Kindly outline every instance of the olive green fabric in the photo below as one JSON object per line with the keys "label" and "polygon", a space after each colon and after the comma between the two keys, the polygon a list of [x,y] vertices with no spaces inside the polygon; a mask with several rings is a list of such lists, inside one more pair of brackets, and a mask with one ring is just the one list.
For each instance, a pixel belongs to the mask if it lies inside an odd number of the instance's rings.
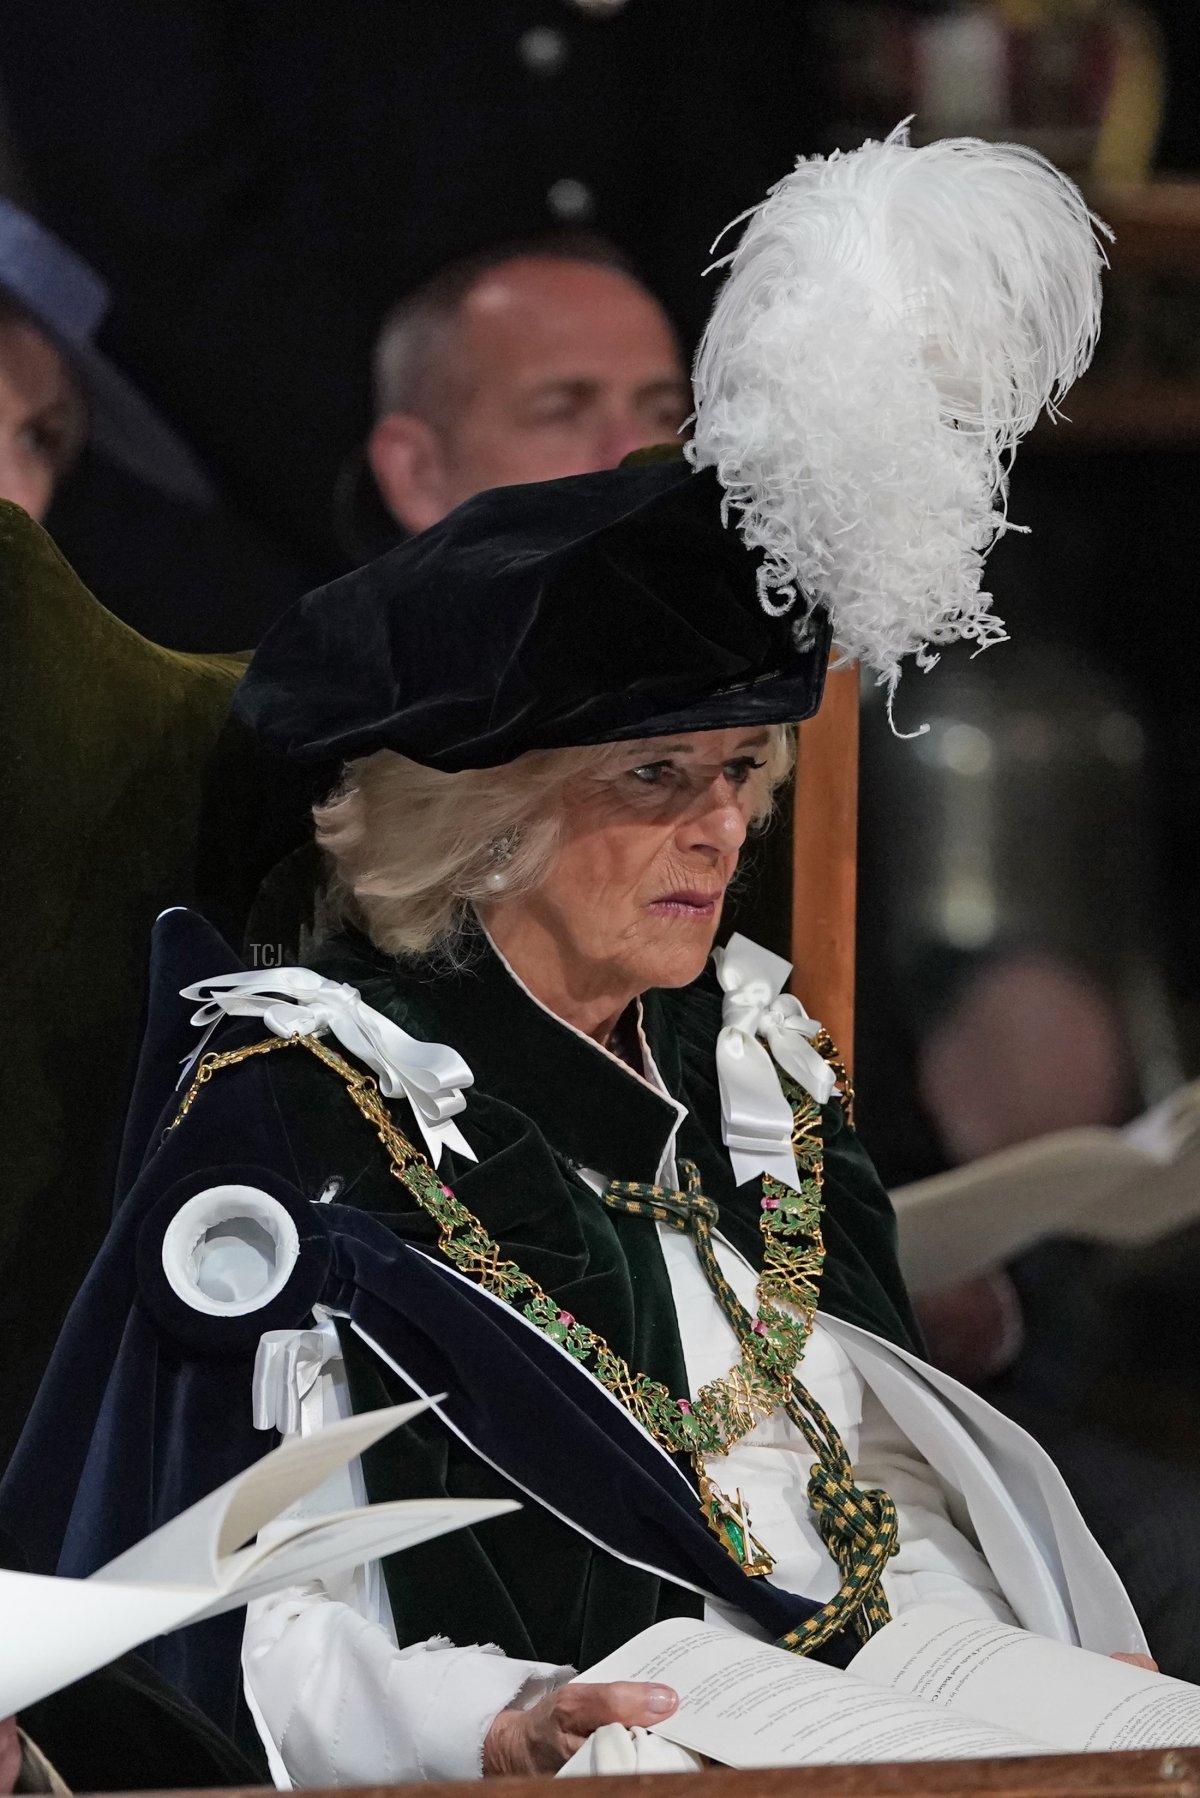
{"label": "olive green fabric", "polygon": [[[545,1011],[515,982],[481,936],[458,970],[427,973],[404,968],[352,935],[312,958],[320,973],[358,987],[365,1001],[420,1038],[453,1044],[475,1074],[464,1122],[477,1162],[445,1153],[440,1171],[509,1257],[636,1367],[683,1396],[687,1382],[670,1285],[654,1223],[606,1209],[580,1168],[618,1179],[655,1180],[677,1109],[618,1062]],[[401,1642],[442,1634],[459,1643],[493,1641],[508,1654],[587,1666],[657,1619],[699,1613],[698,1597],[603,1553],[539,1507],[528,1503],[518,1514],[411,1550],[387,1563],[389,1594]],[[434,1247],[437,1229],[391,1172],[386,1156],[337,1075],[310,1057],[286,1055],[260,1062],[289,1135],[298,1182],[310,1194],[337,1182],[336,1203],[369,1210],[404,1239]],[[896,1262],[894,1218],[889,1203],[836,1098],[824,1108],[826,1265],[822,1307],[905,1346],[915,1346],[916,1330]],[[687,1108],[677,1150],[700,1166],[706,1193],[720,1206],[720,1229],[756,1266],[761,1262],[760,1183],[737,1187],[722,1142],[714,1055],[722,1003],[709,977],[680,992],[649,993],[644,1002],[645,1035],[667,1087]],[[372,1498],[507,1495],[505,1483],[427,1415],[394,1434],[365,1457]],[[363,1344],[347,1333],[344,1345],[356,1409],[400,1402],[411,1394]],[[221,1078],[236,1082],[248,1070],[237,1067]]]}
{"label": "olive green fabric", "polygon": [[197,823],[204,766],[245,662],[242,658],[183,655],[151,644],[114,618],[87,592],[44,532],[18,508],[0,500],[0,832],[4,869],[0,982],[5,998],[6,1056],[0,1096],[0,1259],[7,1298],[5,1379],[0,1390],[0,1466],[6,1458],[66,1307],[108,1223],[116,1154],[139,1028],[150,924],[159,909],[193,897]]}
{"label": "olive green fabric", "polygon": [[263,1757],[252,1758],[221,1733],[199,1709],[187,1701],[138,1656],[132,1654],[39,1702],[21,1714],[20,1723],[73,1792],[256,1787],[266,1784],[269,1774]]}

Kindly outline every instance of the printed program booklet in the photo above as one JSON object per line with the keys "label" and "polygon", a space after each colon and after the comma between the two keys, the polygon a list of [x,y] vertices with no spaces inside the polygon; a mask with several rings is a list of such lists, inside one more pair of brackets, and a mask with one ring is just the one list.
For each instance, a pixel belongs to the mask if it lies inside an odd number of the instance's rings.
{"label": "printed program booklet", "polygon": [[[308,1436],[290,1437],[252,1466],[84,1580],[0,1570],[0,1719],[11,1715],[152,1638],[287,1587],[369,1561],[519,1508],[510,1500],[404,1500],[278,1523],[282,1513],[377,1441],[428,1407],[425,1400],[348,1417]],[[270,1540],[258,1545],[251,1539],[271,1524]]]}
{"label": "printed program booklet", "polygon": [[1116,1244],[1146,1244],[1200,1218],[1200,1080],[1185,1087],[1122,1129],[1095,1127],[1073,1129],[1015,1146],[891,1192],[898,1223],[900,1260],[909,1288],[920,1295],[988,1271],[1051,1235],[1067,1235]]}
{"label": "printed program booklet", "polygon": [[673,1686],[681,1700],[678,1712],[653,1727],[653,1732],[732,1768],[973,1758],[1199,1745],[1200,1687],[995,1622],[966,1618],[946,1606],[915,1606],[875,1634],[844,1672],[696,1620],[674,1619],[654,1625],[581,1676],[588,1681],[653,1680]]}

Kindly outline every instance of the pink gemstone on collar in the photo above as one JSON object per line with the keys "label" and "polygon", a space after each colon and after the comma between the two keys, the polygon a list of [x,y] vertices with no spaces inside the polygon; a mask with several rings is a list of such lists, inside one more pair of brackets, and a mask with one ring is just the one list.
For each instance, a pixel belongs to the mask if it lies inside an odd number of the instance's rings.
{"label": "pink gemstone on collar", "polygon": [[752,1326],[753,1332],[765,1337],[768,1333],[767,1326],[761,1319],[757,1319]]}
{"label": "pink gemstone on collar", "polygon": [[762,1201],[762,1210],[771,1211],[779,1208],[780,1200],[773,1198],[764,1198]]}
{"label": "pink gemstone on collar", "polygon": [[451,1188],[442,1183],[441,1190],[444,1196],[448,1198],[452,1198],[455,1196]]}
{"label": "pink gemstone on collar", "polygon": [[574,1324],[575,1320],[573,1314],[561,1309],[558,1315],[558,1320],[562,1323],[569,1326]]}
{"label": "pink gemstone on collar", "polygon": [[679,1400],[677,1403],[678,1410],[685,1415],[690,1415],[692,1411],[692,1406],[690,1402],[685,1400]]}

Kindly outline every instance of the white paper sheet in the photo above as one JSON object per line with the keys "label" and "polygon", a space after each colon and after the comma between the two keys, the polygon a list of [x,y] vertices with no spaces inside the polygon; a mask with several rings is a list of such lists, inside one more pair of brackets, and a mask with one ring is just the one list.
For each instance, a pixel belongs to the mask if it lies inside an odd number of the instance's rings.
{"label": "white paper sheet", "polygon": [[6,1717],[124,1653],[139,1643],[176,1627],[204,1603],[202,1590],[146,1588],[133,1590],[94,1579],[79,1581],[0,1570],[0,1617],[4,1622],[0,1643],[0,1716]]}
{"label": "white paper sheet", "polygon": [[458,1500],[400,1501],[297,1522],[284,1527],[265,1544],[241,1545],[299,1498],[321,1485],[330,1474],[428,1406],[426,1400],[354,1416],[306,1437],[291,1437],[248,1469],[83,1581],[0,1570],[0,1717],[9,1716],[158,1635],[243,1604],[266,1593],[365,1562],[518,1508],[509,1500]]}
{"label": "white paper sheet", "polygon": [[239,1563],[225,1564],[245,1543],[300,1495],[316,1489],[332,1473],[427,1407],[422,1399],[410,1404],[380,1409],[336,1421],[309,1435],[288,1437],[279,1447],[99,1570],[106,1580],[221,1586]]}
{"label": "white paper sheet", "polygon": [[952,1759],[1046,1753],[1045,1743],[962,1717],[948,1715],[815,1662],[693,1620],[673,1619],[651,1627],[586,1673],[586,1681],[653,1680],[672,1686],[681,1697],[678,1712],[653,1727],[654,1732],[734,1768],[817,1764]]}
{"label": "white paper sheet", "polygon": [[965,1619],[945,1605],[923,1605],[903,1613],[860,1650],[849,1670],[855,1676],[936,1705],[939,1712],[1022,1729],[1066,1752],[1200,1746],[1200,1687],[998,1623]]}
{"label": "white paper sheet", "polygon": [[1079,1128],[1025,1143],[892,1192],[898,1221],[900,1261],[908,1284],[919,1295],[995,1267],[1049,1235],[1066,1234],[1110,1242],[1134,1244],[1151,1241],[1200,1217],[1200,1083],[1196,1081],[1123,1129]]}
{"label": "white paper sheet", "polygon": [[262,1554],[254,1548],[246,1552],[250,1559],[234,1585],[200,1614],[206,1617],[243,1605],[272,1591],[334,1573],[410,1548],[460,1528],[467,1528],[519,1507],[514,1501],[438,1499],[394,1501],[337,1514],[281,1530]]}

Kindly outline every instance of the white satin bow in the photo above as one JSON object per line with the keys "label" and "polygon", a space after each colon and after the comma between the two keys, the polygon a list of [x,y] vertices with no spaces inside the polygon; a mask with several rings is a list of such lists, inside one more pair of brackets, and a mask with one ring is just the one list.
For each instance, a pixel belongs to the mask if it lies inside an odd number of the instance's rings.
{"label": "white satin bow", "polygon": [[289,1329],[265,1332],[260,1338],[255,1361],[252,1389],[253,1423],[257,1430],[276,1430],[285,1435],[296,1435],[301,1429],[304,1401],[313,1390],[325,1366],[342,1353],[334,1322],[326,1316],[314,1329]]}
{"label": "white satin bow", "polygon": [[713,951],[718,979],[724,993],[723,1020],[716,1051],[724,1137],[738,1185],[765,1173],[796,1191],[800,1183],[792,1145],[793,1115],[776,1073],[776,1062],[823,1105],[834,1090],[836,1075],[810,1041],[821,1029],[795,998],[781,991],[792,969],[789,962],[736,933],[724,950]]}
{"label": "white satin bow", "polygon": [[463,1089],[473,1084],[473,1073],[459,1054],[447,1045],[420,1041],[368,1005],[353,986],[331,981],[306,968],[287,967],[227,975],[193,984],[180,991],[185,999],[203,1001],[190,1022],[210,1031],[223,1016],[261,1017],[267,1028],[280,1037],[331,1032],[343,1047],[372,1069],[386,1098],[407,1097],[436,1167],[445,1146],[471,1160],[477,1159],[453,1119],[466,1105]]}

